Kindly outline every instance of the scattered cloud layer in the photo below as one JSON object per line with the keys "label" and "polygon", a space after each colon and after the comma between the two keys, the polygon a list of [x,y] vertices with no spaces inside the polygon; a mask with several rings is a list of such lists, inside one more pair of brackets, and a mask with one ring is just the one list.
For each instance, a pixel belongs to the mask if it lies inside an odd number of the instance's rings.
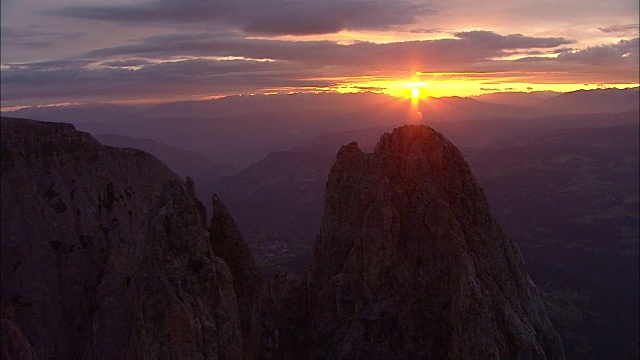
{"label": "scattered cloud layer", "polygon": [[[485,80],[478,90],[494,88],[486,85],[508,82],[551,83],[638,83],[638,26],[620,15],[629,13],[629,4],[623,0],[615,0],[604,9],[596,0],[583,0],[579,9],[577,0],[544,5],[533,1],[516,2],[501,0],[489,4],[463,1],[371,0],[247,0],[225,1],[189,0],[115,0],[111,3],[101,0],[50,0],[45,8],[39,0],[3,3],[2,52],[2,106],[18,105],[22,102],[91,101],[131,98],[162,98],[266,92],[321,88],[326,89],[341,83],[351,83],[353,89],[382,91],[380,84],[358,83],[359,79],[396,80],[419,76],[446,81]],[[562,26],[572,27],[579,21],[594,21],[580,26],[602,41],[585,44],[575,38],[573,31],[563,31]],[[509,24],[515,31],[492,31],[493,24]],[[473,20],[468,27],[452,26],[466,17]],[[20,21],[13,15],[17,8],[22,9]],[[598,14],[605,12],[607,22],[599,21]],[[554,16],[539,15],[554,8]],[[358,33],[364,36],[371,41],[358,40]],[[340,41],[343,34],[350,34],[346,41]],[[569,19],[573,7],[577,15]]]}
{"label": "scattered cloud layer", "polygon": [[[234,38],[210,38],[206,33],[176,34],[148,37],[133,44],[94,50],[74,59],[18,64],[7,64],[2,77],[3,101],[33,97],[63,97],[85,96],[89,93],[98,96],[150,93],[165,96],[172,91],[166,89],[187,91],[192,94],[264,91],[268,89],[329,87],[335,84],[335,78],[378,73],[394,75],[405,73],[407,68],[427,72],[450,72],[453,79],[458,72],[480,71],[476,76],[486,76],[487,72],[500,73],[504,76],[527,78],[555,73],[561,81],[603,82],[601,78],[593,76],[584,81],[586,74],[571,69],[588,66],[589,71],[608,75],[619,73],[617,80],[631,81],[638,76],[637,67],[631,65],[638,62],[638,39],[571,52],[563,47],[573,42],[563,38],[530,37],[518,34],[502,35],[486,31],[458,32],[452,39],[401,42],[382,44],[363,42],[344,44],[327,41],[293,41]],[[499,60],[503,56],[517,50],[529,51],[533,49],[566,49],[556,57],[528,56],[515,60]],[[461,78],[473,78],[471,74],[461,74]],[[620,72],[621,67],[630,69],[626,72]]]}
{"label": "scattered cloud layer", "polygon": [[35,29],[17,30],[8,26],[2,26],[0,30],[2,37],[2,45],[24,49],[45,49],[55,46],[56,42],[64,38],[71,39],[81,36],[79,33],[63,33],[56,31],[47,31]]}
{"label": "scattered cloud layer", "polygon": [[229,26],[251,34],[290,35],[327,34],[349,29],[382,29],[395,25],[414,23],[418,17],[432,12],[428,5],[401,0],[393,2],[377,0],[331,0],[315,1],[293,0],[244,0],[222,1],[182,0],[162,0],[150,2],[124,5],[86,6],[70,6],[51,11],[52,14],[67,17],[149,25],[190,25],[208,29]]}
{"label": "scattered cloud layer", "polygon": [[598,27],[598,31],[599,30],[605,33],[618,33],[630,35],[635,35],[637,36],[640,31],[640,24],[635,23],[637,24],[615,25],[604,27]]}

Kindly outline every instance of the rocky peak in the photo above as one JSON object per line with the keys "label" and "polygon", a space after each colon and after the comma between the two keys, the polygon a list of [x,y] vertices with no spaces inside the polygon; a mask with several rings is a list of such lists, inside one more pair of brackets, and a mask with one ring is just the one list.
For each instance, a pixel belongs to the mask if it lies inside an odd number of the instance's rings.
{"label": "rocky peak", "polygon": [[225,206],[213,195],[211,221],[206,225],[204,207],[196,198],[193,180],[183,181],[157,159],[139,150],[106,147],[68,125],[2,118],[1,206],[1,260],[2,352],[4,356],[32,358],[187,358],[191,359],[320,358],[341,359],[490,358],[563,359],[562,343],[552,326],[535,287],[525,271],[521,255],[494,220],[485,197],[459,151],[441,135],[427,126],[405,126],[383,136],[372,154],[364,154],[354,142],[341,148],[328,178],[322,226],[306,280],[283,272],[265,290],[253,257]]}
{"label": "rocky peak", "polygon": [[550,322],[535,286],[525,271],[521,253],[504,234],[492,216],[486,199],[458,149],[437,132],[426,126],[405,126],[383,136],[372,154],[363,154],[353,142],[340,150],[327,182],[324,216],[309,275],[309,304],[311,333],[318,357],[337,358],[541,358],[563,358],[562,343]]}
{"label": "rocky peak", "polygon": [[15,147],[21,146],[23,147],[36,148],[54,145],[58,146],[67,145],[71,143],[82,144],[89,146],[101,146],[101,144],[88,133],[77,131],[73,125],[65,123],[46,122],[33,120],[2,117],[2,121],[0,127],[3,131],[3,133],[10,132],[4,140],[5,144]]}
{"label": "rocky peak", "polygon": [[35,352],[28,341],[17,326],[16,326],[10,321],[6,319],[1,319],[1,338],[2,340],[0,345],[1,353],[1,358],[7,360],[36,360],[37,358]]}
{"label": "rocky peak", "polygon": [[212,197],[212,216],[209,228],[211,245],[214,253],[225,261],[229,267],[234,280],[234,289],[236,294],[243,338],[243,343],[245,358],[258,358],[261,351],[261,345],[262,331],[261,327],[262,297],[262,279],[255,261],[234,220],[229,213],[226,207],[215,193]]}
{"label": "rocky peak", "polygon": [[[3,323],[3,351],[28,353],[31,344],[33,357],[52,359],[130,359],[151,358],[228,359],[255,358],[253,324],[259,323],[259,314],[244,312],[244,308],[253,308],[256,289],[260,289],[261,279],[251,270],[256,267],[228,214],[218,210],[211,224],[213,235],[204,220],[204,206],[196,199],[192,180],[184,181],[153,156],[138,150],[102,146],[88,134],[77,131],[71,125],[2,118],[1,209],[1,300]],[[7,335],[18,347],[4,348]]]}

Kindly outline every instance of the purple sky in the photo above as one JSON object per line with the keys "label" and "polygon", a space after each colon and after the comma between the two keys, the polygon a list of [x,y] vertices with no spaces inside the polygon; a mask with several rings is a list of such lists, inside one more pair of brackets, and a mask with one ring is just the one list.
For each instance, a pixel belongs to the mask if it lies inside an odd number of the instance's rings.
{"label": "purple sky", "polygon": [[408,84],[419,84],[435,95],[478,94],[485,89],[572,90],[606,85],[631,86],[638,83],[638,0],[609,0],[464,1],[318,0],[247,0],[225,1],[187,0],[90,0],[2,0],[2,107],[64,103],[105,102],[148,102],[207,98],[220,95],[325,90],[355,91],[359,88],[379,89],[391,93]]}

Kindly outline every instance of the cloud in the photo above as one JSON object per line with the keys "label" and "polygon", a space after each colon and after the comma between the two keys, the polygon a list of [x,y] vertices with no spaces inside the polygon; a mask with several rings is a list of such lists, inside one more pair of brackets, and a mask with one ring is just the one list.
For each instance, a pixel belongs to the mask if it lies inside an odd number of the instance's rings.
{"label": "cloud", "polygon": [[310,0],[245,0],[223,1],[179,0],[161,0],[151,2],[128,5],[98,6],[70,6],[48,12],[55,15],[74,18],[99,20],[126,23],[136,25],[199,26],[203,29],[213,29],[228,26],[248,33],[270,35],[301,35],[334,33],[349,29],[385,29],[391,26],[416,23],[418,17],[433,12],[428,6],[403,0],[392,2],[380,0],[326,0],[322,1]]}
{"label": "cloud", "polygon": [[83,59],[63,59],[59,60],[55,60],[38,62],[34,62],[26,64],[2,64],[9,69],[3,72],[3,83],[5,80],[5,76],[10,76],[11,72],[9,70],[13,70],[17,69],[34,72],[41,71],[55,71],[59,70],[80,68],[93,63],[93,60]]}
{"label": "cloud", "polygon": [[493,60],[476,64],[476,68],[486,71],[501,71],[509,76],[516,82],[538,82],[542,80],[561,83],[636,83],[639,76],[638,61],[638,38],[631,40],[624,40],[614,44],[607,44],[591,47],[581,50],[570,50],[560,53],[557,57],[539,56],[530,56],[514,60]]}
{"label": "cloud", "polygon": [[151,64],[149,61],[142,59],[129,59],[131,60],[112,61],[108,62],[104,62],[103,65],[104,65],[112,67],[134,67]]}
{"label": "cloud", "polygon": [[573,41],[558,37],[532,37],[519,34],[502,35],[489,31],[471,31],[469,32],[461,32],[453,34],[457,37],[470,43],[477,44],[484,46],[490,46],[494,48],[507,49],[520,49],[543,48],[551,48],[563,45],[572,44]]}
{"label": "cloud", "polygon": [[639,48],[640,44],[638,38],[630,40],[622,40],[616,44],[595,46],[583,50],[561,53],[558,57],[559,61],[573,62],[596,65],[604,64],[613,65],[623,65],[632,62],[638,63]]}
{"label": "cloud", "polygon": [[576,49],[567,47],[559,47],[561,48],[557,48],[552,51],[547,52],[547,54],[556,54],[568,52],[576,51]]}
{"label": "cloud", "polygon": [[[483,31],[455,33],[456,38],[379,44],[367,42],[344,44],[328,41],[293,41],[262,39],[249,39],[218,33],[214,36],[205,32],[160,35],[143,38],[132,44],[104,48],[88,52],[76,58],[25,64],[3,64],[2,77],[3,107],[24,99],[56,98],[67,101],[90,98],[106,99],[147,97],[152,98],[196,95],[200,94],[215,95],[265,92],[269,89],[310,89],[330,86],[353,77],[374,75],[382,79],[391,79],[421,72],[427,78],[431,76],[450,79],[496,79],[506,82],[506,78],[522,81],[586,82],[633,82],[637,77],[637,39],[575,51],[566,48],[572,41],[564,38],[505,35]],[[529,56],[519,60],[499,60],[507,53],[534,53],[538,50],[562,52],[559,57]]]}
{"label": "cloud", "polygon": [[71,99],[87,101],[103,101],[107,99],[126,99],[189,96],[200,94],[213,95],[217,94],[242,93],[252,90],[268,89],[285,87],[300,88],[332,85],[334,81],[312,80],[304,80],[306,72],[291,66],[284,68],[282,64],[242,60],[226,60],[193,59],[189,60],[149,63],[137,69],[128,69],[124,67],[113,67],[93,68],[81,62],[59,60],[54,68],[47,68],[41,63],[8,66],[3,72],[2,79],[3,106],[17,102],[24,102],[48,99],[52,102]]}
{"label": "cloud", "polygon": [[33,49],[40,49],[52,46],[59,35],[41,31],[31,30],[26,30],[16,31],[14,28],[2,26],[1,30],[2,36],[2,45],[4,46],[8,45],[20,48]]}
{"label": "cloud", "polygon": [[457,39],[449,39],[399,42],[381,44],[366,42],[358,42],[351,44],[340,44],[330,41],[291,41],[260,39],[249,39],[230,37],[212,37],[206,33],[178,34],[155,36],[142,39],[139,43],[95,50],[84,55],[90,58],[119,57],[154,58],[164,58],[192,56],[197,57],[221,57],[230,56],[251,59],[268,59],[303,64],[310,67],[340,66],[345,67],[355,67],[362,71],[372,71],[404,68],[408,69],[436,71],[460,71],[462,67],[475,63],[506,55],[520,49],[527,50],[531,48],[550,48],[572,43],[571,40],[560,38],[538,38],[519,35],[509,35],[505,36],[489,32],[464,32],[456,34]]}
{"label": "cloud", "polygon": [[419,34],[430,34],[441,33],[446,32],[446,30],[442,28],[416,28],[409,30],[410,33]]}
{"label": "cloud", "polygon": [[630,35],[634,35],[634,33],[637,37],[640,27],[640,24],[635,23],[637,24],[615,25],[614,25],[606,27],[598,27],[598,31],[599,30],[605,33],[618,33]]}

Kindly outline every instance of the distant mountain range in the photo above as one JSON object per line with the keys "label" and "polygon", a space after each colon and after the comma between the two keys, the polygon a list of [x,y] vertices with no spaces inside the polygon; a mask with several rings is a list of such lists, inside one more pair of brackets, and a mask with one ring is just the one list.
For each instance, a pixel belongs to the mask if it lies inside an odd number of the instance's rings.
{"label": "distant mountain range", "polygon": [[537,115],[566,114],[603,113],[610,112],[621,112],[634,110],[638,108],[639,88],[618,89],[608,89],[582,90],[565,93],[549,92],[533,92],[529,93],[519,92],[505,92],[473,96],[470,98],[489,103],[526,107],[537,110]]}
{"label": "distant mountain range", "polygon": [[[407,123],[428,123],[460,148],[483,188],[500,224],[523,251],[529,271],[542,290],[542,299],[561,335],[569,358],[637,358],[638,335],[638,180],[638,124],[640,120],[638,88],[621,90],[611,89],[560,94],[496,94],[475,98],[426,99],[416,106],[409,100],[373,94],[341,95],[337,94],[237,97],[209,101],[173,103],[149,108],[137,108],[106,105],[27,109],[15,113],[40,119],[68,121],[93,134],[105,145],[144,149],[164,161],[178,174],[196,179],[196,193],[211,213],[217,211],[210,194],[215,193],[228,205],[266,277],[275,279],[270,292],[284,302],[273,305],[292,309],[291,321],[302,321],[301,294],[306,292],[301,279],[280,272],[284,267],[304,275],[311,260],[311,248],[319,232],[328,175],[340,147],[355,140],[364,152],[372,152],[382,134]],[[49,205],[62,211],[63,206],[51,191]],[[325,282],[325,289],[344,291]]]}
{"label": "distant mountain range", "polygon": [[133,148],[142,150],[154,155],[167,165],[179,175],[183,177],[189,176],[194,177],[218,177],[232,170],[224,165],[212,163],[204,157],[198,154],[192,152],[169,146],[154,140],[142,138],[134,138],[113,134],[102,134],[94,137],[104,145],[106,145],[123,148]]}
{"label": "distant mountain range", "polygon": [[221,163],[238,169],[243,168],[265,156],[269,152],[286,150],[309,141],[325,133],[350,131],[376,127],[388,130],[404,124],[425,123],[435,125],[459,121],[521,120],[561,114],[614,113],[637,110],[639,106],[638,88],[620,90],[612,89],[580,91],[552,96],[548,93],[496,94],[473,98],[426,98],[415,107],[410,100],[370,93],[348,94],[313,94],[238,96],[206,101],[178,102],[142,108],[114,105],[86,105],[59,107],[27,108],[4,114],[8,116],[31,118],[39,120],[71,122],[80,129],[95,134],[114,134],[134,138],[147,138],[178,148],[196,153],[215,163]]}
{"label": "distant mountain range", "polygon": [[484,102],[510,105],[526,107],[530,107],[539,105],[544,100],[560,95],[561,93],[549,91],[542,91],[538,92],[500,92],[469,97]]}
{"label": "distant mountain range", "polygon": [[540,106],[548,111],[556,113],[574,113],[578,114],[591,113],[618,112],[630,111],[638,109],[638,103],[640,100],[639,87],[626,89],[613,89],[583,90],[571,92],[549,98],[540,103]]}
{"label": "distant mountain range", "polygon": [[[154,140],[143,138],[134,138],[113,134],[102,134],[94,137],[102,144],[121,148],[130,148],[139,149],[152,154],[168,166],[182,178],[191,177],[198,184],[209,184],[215,181],[222,176],[233,172],[233,169],[229,166],[213,162],[201,155],[185,150],[166,145]],[[201,192],[206,188],[203,186],[196,187],[196,193],[199,198],[205,200],[202,202],[209,206],[209,198],[212,194]]]}

